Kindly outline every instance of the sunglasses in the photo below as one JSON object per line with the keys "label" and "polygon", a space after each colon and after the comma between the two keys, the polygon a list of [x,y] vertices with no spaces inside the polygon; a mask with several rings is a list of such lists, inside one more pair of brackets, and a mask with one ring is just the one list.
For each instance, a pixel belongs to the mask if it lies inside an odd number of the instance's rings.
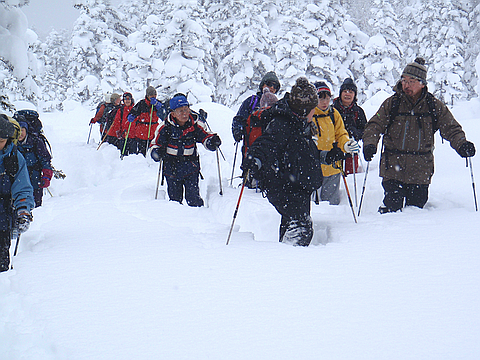
{"label": "sunglasses", "polygon": [[331,98],[331,95],[328,93],[324,91],[323,91],[319,93],[318,94],[319,99]]}
{"label": "sunglasses", "polygon": [[269,80],[270,81],[266,81],[265,84],[268,87],[272,87],[276,89],[277,91],[278,89],[278,84],[276,82]]}

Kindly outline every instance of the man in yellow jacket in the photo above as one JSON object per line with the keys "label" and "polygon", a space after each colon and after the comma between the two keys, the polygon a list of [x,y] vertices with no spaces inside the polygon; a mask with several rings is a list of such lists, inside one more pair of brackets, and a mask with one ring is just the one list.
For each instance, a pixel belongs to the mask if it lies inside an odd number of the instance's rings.
{"label": "man in yellow jacket", "polygon": [[[317,128],[317,146],[319,150],[331,150],[335,144],[346,153],[352,154],[359,152],[359,144],[354,140],[349,138],[348,132],[346,131],[342,117],[338,111],[330,105],[331,95],[330,89],[325,82],[316,82],[315,86],[317,90],[318,98],[318,105],[315,109],[313,120]],[[323,184],[319,191],[313,192],[314,201],[318,203],[318,196],[321,201],[329,201],[329,205],[338,205],[340,202],[340,194],[339,190],[340,186],[341,170],[341,161],[331,165],[322,165],[323,179]]]}

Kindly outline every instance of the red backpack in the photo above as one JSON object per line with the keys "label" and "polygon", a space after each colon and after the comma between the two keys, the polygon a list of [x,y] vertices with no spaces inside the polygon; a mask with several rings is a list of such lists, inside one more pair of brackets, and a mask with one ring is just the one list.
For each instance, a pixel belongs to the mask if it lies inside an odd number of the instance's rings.
{"label": "red backpack", "polygon": [[271,107],[267,107],[254,111],[247,119],[246,133],[245,142],[245,154],[248,149],[258,137],[262,135],[266,128],[268,124],[272,119],[272,112],[270,111]]}

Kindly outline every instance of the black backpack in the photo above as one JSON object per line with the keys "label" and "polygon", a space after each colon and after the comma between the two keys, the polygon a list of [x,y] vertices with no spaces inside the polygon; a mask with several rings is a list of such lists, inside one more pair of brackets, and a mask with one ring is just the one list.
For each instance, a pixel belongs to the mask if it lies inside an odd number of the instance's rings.
{"label": "black backpack", "polygon": [[15,112],[14,117],[19,122],[24,120],[28,125],[28,134],[36,137],[43,141],[46,146],[47,144],[49,149],[51,153],[51,146],[46,137],[43,131],[43,125],[40,119],[39,120],[39,115],[37,111],[33,110],[20,110]]}

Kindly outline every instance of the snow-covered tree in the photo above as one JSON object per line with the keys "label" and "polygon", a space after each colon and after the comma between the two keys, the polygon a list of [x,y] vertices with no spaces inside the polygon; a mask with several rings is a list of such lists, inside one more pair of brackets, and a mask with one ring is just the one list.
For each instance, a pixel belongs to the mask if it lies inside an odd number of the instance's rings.
{"label": "snow-covered tree", "polygon": [[68,71],[68,57],[70,50],[69,41],[71,37],[71,32],[65,29],[60,31],[52,30],[43,43],[38,41],[35,46],[34,51],[40,63],[39,78],[41,81],[42,90],[41,94],[42,100],[40,104],[44,111],[56,109],[63,110],[63,101],[67,99],[67,89],[72,86],[72,80],[66,75]]}
{"label": "snow-covered tree", "polygon": [[365,46],[361,60],[365,81],[363,85],[367,98],[369,98],[379,91],[384,91],[391,92],[392,88],[400,78],[401,72],[403,67],[402,52],[402,45],[399,34],[397,30],[398,19],[395,11],[391,5],[389,0],[374,0],[371,9],[371,17],[368,21],[369,30],[372,35]]}
{"label": "snow-covered tree", "polygon": [[81,11],[80,15],[74,25],[72,36],[72,49],[69,56],[69,76],[74,82],[73,90],[68,96],[84,101],[94,97],[95,102],[101,99],[104,92],[121,91],[120,87],[124,83],[116,77],[123,75],[117,70],[122,68],[122,56],[125,48],[128,31],[114,7],[110,6],[110,0],[76,0],[74,7]]}
{"label": "snow-covered tree", "polygon": [[10,101],[19,100],[29,100],[37,104],[37,97],[39,93],[36,76],[37,74],[37,60],[31,49],[31,45],[37,40],[37,36],[33,31],[28,29],[28,25],[27,18],[19,7],[28,3],[28,0],[21,1],[3,0],[0,4],[0,78],[2,101],[3,107],[8,106],[7,97]]}
{"label": "snow-covered tree", "polygon": [[[267,1],[263,4],[263,8],[252,3],[239,3],[232,1],[227,6],[229,18],[226,23],[218,23],[222,20],[217,20],[214,43],[219,45],[215,46],[218,65],[216,69],[217,100],[230,106],[243,100],[245,93],[256,92],[262,77],[266,72],[278,70],[273,58],[275,37],[269,23],[276,21],[278,14],[277,6],[271,1]],[[221,19],[225,9],[217,8],[216,19]]]}
{"label": "snow-covered tree", "polygon": [[354,77],[352,71],[354,62],[359,58],[363,48],[362,42],[366,42],[366,36],[352,23],[343,8],[333,1],[322,1],[315,4],[309,4],[301,16],[302,22],[306,25],[307,34],[313,38],[307,38],[304,44],[304,51],[308,59],[307,74],[312,81],[321,80],[326,80],[332,87],[332,91],[339,87],[346,77]]}

